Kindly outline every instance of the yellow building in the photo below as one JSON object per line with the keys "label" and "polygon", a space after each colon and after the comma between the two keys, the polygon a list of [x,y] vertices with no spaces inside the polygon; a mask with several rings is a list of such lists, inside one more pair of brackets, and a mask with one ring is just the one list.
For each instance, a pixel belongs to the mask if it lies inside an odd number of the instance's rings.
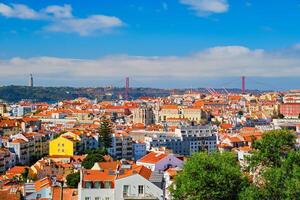
{"label": "yellow building", "polygon": [[72,138],[70,138],[61,136],[57,138],[51,141],[50,140],[49,149],[49,155],[51,156],[56,155],[69,156],[73,156],[76,151],[77,141]]}

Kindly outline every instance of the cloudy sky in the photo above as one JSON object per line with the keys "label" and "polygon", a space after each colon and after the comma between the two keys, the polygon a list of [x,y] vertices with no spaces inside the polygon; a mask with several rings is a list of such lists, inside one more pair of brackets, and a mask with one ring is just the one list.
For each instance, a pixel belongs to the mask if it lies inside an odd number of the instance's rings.
{"label": "cloudy sky", "polygon": [[0,0],[0,84],[4,85],[16,84],[21,85],[26,84],[29,74],[34,74],[36,85],[55,86],[61,85],[74,86],[98,86],[111,85],[120,86],[124,85],[124,77],[129,76],[133,86],[170,88],[209,87],[240,87],[240,76],[247,75],[247,88],[280,90],[285,89],[300,88],[300,0],[151,0],[91,0],[87,1],[55,0]]}

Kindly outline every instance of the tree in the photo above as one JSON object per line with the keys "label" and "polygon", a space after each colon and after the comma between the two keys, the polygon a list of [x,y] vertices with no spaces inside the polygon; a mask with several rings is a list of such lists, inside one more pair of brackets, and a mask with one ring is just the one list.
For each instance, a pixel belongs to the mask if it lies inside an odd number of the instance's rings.
{"label": "tree", "polygon": [[22,182],[26,182],[28,178],[29,173],[29,169],[27,167],[26,169],[25,167],[24,172],[22,172],[21,177]]}
{"label": "tree", "polygon": [[239,116],[243,116],[243,111],[241,110],[237,112],[239,113],[238,114]]}
{"label": "tree", "polygon": [[282,161],[282,165],[279,167],[269,167],[263,172],[261,177],[263,185],[258,185],[252,184],[240,193],[240,200],[254,200],[258,199],[267,200],[271,199],[272,200],[281,200],[300,199],[300,152],[293,151],[288,154],[287,158]]}
{"label": "tree", "polygon": [[99,132],[99,141],[102,147],[105,147],[103,148],[107,149],[111,147],[112,137],[112,131],[110,126],[110,122],[105,118],[103,118],[100,125]]}
{"label": "tree", "polygon": [[102,162],[104,160],[103,157],[106,153],[106,150],[102,149],[98,149],[96,150],[91,150],[86,153],[88,153],[87,157],[83,160],[82,165],[85,169],[91,169],[97,161],[98,162]]}
{"label": "tree", "polygon": [[243,200],[263,199],[262,200],[300,199],[300,151],[294,151],[295,143],[295,135],[287,130],[272,130],[274,131],[265,132],[261,140],[255,141],[253,146],[255,149],[252,156],[248,158],[250,162],[250,168],[254,176],[253,183],[242,191],[239,196]]}
{"label": "tree", "polygon": [[288,153],[294,149],[295,145],[295,134],[294,134],[287,130],[273,130],[264,133],[261,140],[256,140],[253,145],[253,146],[255,150],[250,158],[250,167],[254,167],[260,164],[264,166],[280,166],[281,164],[282,159],[286,157]]}
{"label": "tree", "polygon": [[239,191],[241,190],[246,181],[245,177],[241,173],[239,165],[236,161],[236,157],[231,153],[222,153],[216,152],[211,154],[203,153],[197,153],[192,155],[188,160],[184,166],[183,171],[179,173],[176,177],[171,189],[171,193],[174,199],[177,200],[185,199],[192,200],[205,199],[203,200],[227,199],[231,199],[233,200],[238,198]]}
{"label": "tree", "polygon": [[74,173],[67,175],[66,180],[67,180],[67,184],[69,187],[76,188],[78,187],[78,183],[80,182],[80,174],[81,173],[77,172],[75,173]]}
{"label": "tree", "polygon": [[279,119],[284,119],[285,116],[283,114],[279,113],[278,116]]}

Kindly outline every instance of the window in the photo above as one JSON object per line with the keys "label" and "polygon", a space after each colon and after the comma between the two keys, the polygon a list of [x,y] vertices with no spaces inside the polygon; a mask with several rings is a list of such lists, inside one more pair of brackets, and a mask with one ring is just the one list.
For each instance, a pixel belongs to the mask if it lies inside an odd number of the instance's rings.
{"label": "window", "polygon": [[62,149],[62,152],[64,152],[64,149]]}
{"label": "window", "polygon": [[100,200],[100,197],[95,197],[95,200]]}
{"label": "window", "polygon": [[58,146],[60,146],[60,143],[58,143]]}
{"label": "window", "polygon": [[90,182],[86,182],[85,184],[85,188],[91,188],[91,183]]}
{"label": "window", "polygon": [[138,188],[138,194],[140,195],[144,194],[144,186],[143,185],[139,185]]}
{"label": "window", "polygon": [[105,182],[104,183],[104,188],[111,188],[111,183],[107,181]]}
{"label": "window", "polygon": [[129,189],[129,185],[124,185],[123,188],[123,196],[128,196]]}
{"label": "window", "polygon": [[85,200],[91,200],[91,198],[89,197],[85,197]]}
{"label": "window", "polygon": [[105,197],[105,200],[110,200],[110,198],[109,197]]}
{"label": "window", "polygon": [[100,183],[99,182],[95,182],[94,184],[94,188],[100,188]]}

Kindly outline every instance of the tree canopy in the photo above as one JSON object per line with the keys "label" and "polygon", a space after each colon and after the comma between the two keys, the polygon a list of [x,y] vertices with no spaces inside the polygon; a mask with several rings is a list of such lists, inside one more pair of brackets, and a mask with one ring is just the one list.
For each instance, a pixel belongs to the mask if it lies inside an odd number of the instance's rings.
{"label": "tree canopy", "polygon": [[191,156],[188,160],[184,166],[183,171],[179,173],[174,182],[171,192],[172,195],[175,200],[182,200],[180,199],[192,200],[205,199],[203,200],[226,199],[237,199],[239,192],[244,184],[246,183],[245,179],[236,160],[235,156],[231,153],[222,153],[216,152],[211,154],[203,153],[197,153]]}
{"label": "tree canopy", "polygon": [[106,150],[111,147],[112,137],[112,132],[109,120],[108,120],[105,118],[103,118],[100,125],[99,132],[99,139],[100,145],[106,149]]}
{"label": "tree canopy", "polygon": [[67,182],[67,184],[69,187],[76,188],[78,187],[78,183],[80,182],[80,172],[76,172],[76,173],[69,174],[66,178]]}
{"label": "tree canopy", "polygon": [[87,157],[83,160],[82,165],[85,169],[91,169],[97,161],[98,162],[102,162],[103,161],[103,157],[106,153],[106,150],[104,149],[98,149],[96,150],[90,150],[86,153],[88,153]]}
{"label": "tree canopy", "polygon": [[268,131],[264,133],[261,140],[255,140],[253,146],[255,150],[252,155],[250,160],[251,162],[251,167],[255,166],[256,165],[261,164],[264,166],[277,166],[281,165],[281,163],[282,159],[286,157],[288,153],[294,149],[295,145],[295,134],[294,134],[287,130],[275,130],[271,131]]}
{"label": "tree canopy", "polygon": [[240,199],[247,200],[253,200],[257,199],[268,200],[277,200],[300,199],[300,151],[294,151],[295,145],[295,135],[287,130],[275,130],[271,131],[265,132],[261,140],[255,141],[254,146],[255,150],[249,159],[250,163],[250,172],[258,171],[258,175],[250,186],[245,188],[240,194]]}

